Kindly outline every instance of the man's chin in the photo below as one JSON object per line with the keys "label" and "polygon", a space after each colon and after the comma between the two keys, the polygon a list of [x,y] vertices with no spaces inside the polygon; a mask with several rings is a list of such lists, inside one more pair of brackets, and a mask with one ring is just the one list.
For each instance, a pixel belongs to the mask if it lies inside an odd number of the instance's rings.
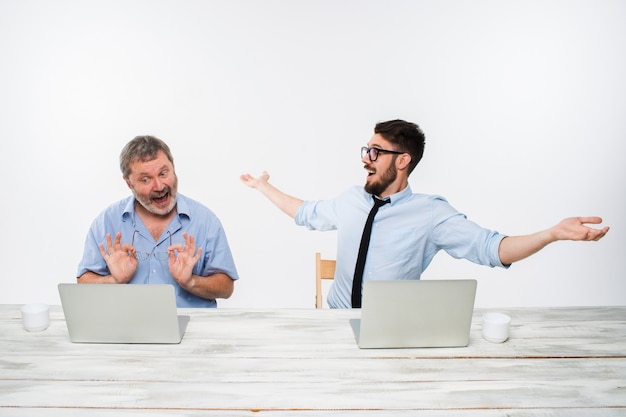
{"label": "man's chin", "polygon": [[176,205],[176,201],[174,198],[168,206],[164,207],[159,207],[157,206],[152,203],[148,205],[146,204],[141,203],[142,206],[148,211],[153,214],[163,216],[170,214],[175,207]]}
{"label": "man's chin", "polygon": [[379,187],[376,186],[376,184],[366,183],[364,186],[365,191],[370,194],[374,195],[378,195],[380,192]]}

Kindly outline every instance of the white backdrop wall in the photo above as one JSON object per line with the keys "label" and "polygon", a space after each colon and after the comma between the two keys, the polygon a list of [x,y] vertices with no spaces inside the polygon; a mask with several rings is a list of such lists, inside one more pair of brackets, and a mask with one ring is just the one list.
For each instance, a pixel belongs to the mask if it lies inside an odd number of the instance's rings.
{"label": "white backdrop wall", "polygon": [[525,234],[549,227],[565,216],[600,215],[612,229],[600,243],[560,242],[506,270],[483,268],[440,252],[423,278],[471,277],[479,280],[477,306],[595,305],[626,304],[626,282],[622,266],[626,244],[626,199],[624,191],[626,142],[626,2],[619,0],[429,1],[373,0],[226,0],[222,1],[140,0],[0,0],[0,133],[3,161],[0,165],[4,191],[0,229],[0,303],[20,303],[41,300],[58,305],[57,283],[73,282],[89,224],[106,205],[130,194],[117,167],[121,147],[136,134],[153,134],[165,140],[173,150],[181,192],[208,205],[223,221],[241,278],[231,299],[219,302],[220,307],[314,307],[314,251],[332,258],[336,250],[334,232],[313,232],[298,227],[258,193],[240,184],[239,174],[269,171],[276,186],[303,199],[331,198],[365,179],[358,149],[370,139],[375,122],[399,117],[418,123],[428,136],[425,157],[410,179],[413,191],[445,195],[452,205],[483,226],[510,234]]}

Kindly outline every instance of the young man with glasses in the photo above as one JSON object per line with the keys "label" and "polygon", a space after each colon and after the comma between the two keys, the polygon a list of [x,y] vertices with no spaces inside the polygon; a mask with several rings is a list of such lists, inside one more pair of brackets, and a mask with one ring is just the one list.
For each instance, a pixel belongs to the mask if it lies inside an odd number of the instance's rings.
{"label": "young man with glasses", "polygon": [[[482,265],[507,268],[510,264],[532,255],[550,243],[560,240],[600,240],[610,228],[595,229],[587,227],[584,223],[599,224],[603,220],[598,217],[583,217],[567,218],[549,229],[525,236],[508,236],[483,228],[467,219],[440,196],[414,194],[408,183],[408,177],[423,156],[425,136],[416,124],[399,120],[378,123],[368,144],[360,150],[367,176],[364,188],[357,185],[333,200],[305,201],[281,192],[270,184],[267,171],[257,178],[245,173],[240,180],[249,187],[257,189],[298,224],[313,230],[336,230],[338,239],[335,276],[327,300],[331,308],[347,308],[360,306],[360,288],[356,288],[356,302],[353,281],[391,279],[418,279],[440,249],[457,258],[463,258]],[[365,241],[364,225],[367,217],[373,217],[370,236],[368,232],[369,250]],[[366,246],[367,262],[359,268],[361,246]]]}
{"label": "young man with glasses", "polygon": [[177,192],[178,181],[170,148],[160,139],[150,136],[137,136],[126,145],[120,154],[120,167],[125,181],[133,195],[109,206],[93,222],[86,239],[83,257],[79,265],[77,275],[79,283],[144,284],[172,284],[176,288],[177,307],[216,307],[216,298],[229,298],[234,289],[234,282],[238,276],[226,237],[220,221],[211,210],[199,203]]}

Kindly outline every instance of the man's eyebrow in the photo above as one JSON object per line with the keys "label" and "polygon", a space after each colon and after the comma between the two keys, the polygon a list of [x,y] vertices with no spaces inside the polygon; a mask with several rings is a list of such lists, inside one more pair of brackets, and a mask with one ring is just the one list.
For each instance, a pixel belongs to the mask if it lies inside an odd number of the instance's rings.
{"label": "man's eyebrow", "polygon": [[[167,164],[162,165],[160,168],[156,171],[161,172],[164,170],[170,170],[170,169]],[[142,171],[137,173],[138,176],[149,176],[150,174],[150,173]]]}

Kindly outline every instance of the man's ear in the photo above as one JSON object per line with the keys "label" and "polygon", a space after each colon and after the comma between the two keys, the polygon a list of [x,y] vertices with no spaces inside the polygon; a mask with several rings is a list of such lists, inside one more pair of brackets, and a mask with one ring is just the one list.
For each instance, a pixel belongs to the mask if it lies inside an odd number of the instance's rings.
{"label": "man's ear", "polygon": [[396,158],[396,168],[399,170],[403,170],[407,169],[412,159],[409,153],[403,153]]}
{"label": "man's ear", "polygon": [[132,187],[130,181],[127,177],[123,176],[123,178],[129,188],[132,189]]}

